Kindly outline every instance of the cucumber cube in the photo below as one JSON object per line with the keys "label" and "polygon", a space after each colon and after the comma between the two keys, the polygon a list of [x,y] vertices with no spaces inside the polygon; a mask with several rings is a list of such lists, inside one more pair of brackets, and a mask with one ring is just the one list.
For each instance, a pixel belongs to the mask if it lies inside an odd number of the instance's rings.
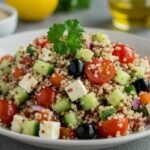
{"label": "cucumber cube", "polygon": [[34,65],[33,67],[33,71],[34,70],[40,74],[44,75],[45,76],[52,74],[54,69],[54,65],[52,64],[50,64],[46,62],[39,60],[37,60]]}
{"label": "cucumber cube", "polygon": [[100,32],[98,33],[92,36],[94,37],[92,38],[94,42],[95,41],[102,42],[108,45],[108,44],[112,43],[111,42],[106,34],[102,32]]}
{"label": "cucumber cube", "polygon": [[116,109],[111,106],[107,107],[106,107],[101,110],[99,110],[99,115],[102,120],[107,120],[107,118],[113,114],[117,113],[116,112]]}
{"label": "cucumber cube", "polygon": [[94,52],[90,51],[92,50],[86,49],[79,49],[81,50],[77,51],[76,58],[78,59],[82,59],[87,62],[89,62],[92,58],[94,56]]}
{"label": "cucumber cube", "polygon": [[3,82],[5,81],[0,81],[0,93],[4,94],[8,92],[8,88],[9,88],[7,83]]}
{"label": "cucumber cube", "polygon": [[70,127],[75,126],[78,124],[78,119],[76,113],[72,111],[68,112],[66,115],[65,113],[64,120],[65,124],[66,122],[66,125]]}
{"label": "cucumber cube", "polygon": [[96,97],[96,94],[92,92],[84,96],[80,99],[81,105],[85,111],[87,111],[98,106],[98,101]]}
{"label": "cucumber cube", "polygon": [[29,97],[28,93],[22,88],[18,86],[19,87],[17,87],[12,91],[10,92],[14,99],[16,104],[19,105],[24,103]]}
{"label": "cucumber cube", "polygon": [[28,121],[28,120],[24,122],[22,126],[22,133],[26,135],[38,136],[39,128],[39,123],[36,121]]}
{"label": "cucumber cube", "polygon": [[145,77],[145,73],[146,69],[144,67],[140,66],[136,66],[135,68],[134,66],[133,72],[133,76],[135,76],[139,78],[144,78]]}
{"label": "cucumber cube", "polygon": [[130,75],[124,71],[120,69],[117,71],[117,72],[116,76],[114,80],[118,83],[122,85],[124,85],[128,84],[128,83],[130,79]]}
{"label": "cucumber cube", "polygon": [[115,107],[118,106],[121,100],[125,100],[125,95],[122,93],[123,92],[118,89],[115,89],[115,90],[107,95],[106,96],[107,101],[113,106]]}
{"label": "cucumber cube", "polygon": [[130,95],[136,95],[137,94],[136,91],[135,87],[133,85],[129,85],[125,87],[125,92]]}
{"label": "cucumber cube", "polygon": [[66,111],[70,109],[70,103],[68,99],[66,98],[62,98],[61,100],[57,100],[53,107],[54,108],[52,109],[58,113],[60,113]]}
{"label": "cucumber cube", "polygon": [[5,73],[7,73],[7,74],[11,72],[10,61],[6,59],[2,61],[0,65],[0,69]]}

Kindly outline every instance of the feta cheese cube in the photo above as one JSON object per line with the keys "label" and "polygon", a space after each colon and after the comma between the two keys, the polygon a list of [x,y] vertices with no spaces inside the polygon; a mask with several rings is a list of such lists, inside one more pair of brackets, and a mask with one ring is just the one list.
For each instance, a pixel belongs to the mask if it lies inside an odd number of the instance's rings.
{"label": "feta cheese cube", "polygon": [[80,79],[79,79],[77,80],[76,80],[72,83],[66,87],[65,86],[65,91],[66,91],[72,102],[73,101],[74,101],[86,95],[87,93],[87,91],[85,87]]}
{"label": "feta cheese cube", "polygon": [[44,121],[40,123],[40,128],[39,135],[41,138],[54,139],[58,139],[60,134],[60,122],[48,121]]}
{"label": "feta cheese cube", "polygon": [[41,51],[40,56],[39,54],[39,59],[43,60],[44,61],[51,61],[55,58],[52,56],[51,50],[47,49],[48,48],[43,48]]}
{"label": "feta cheese cube", "polygon": [[34,78],[32,74],[28,73],[22,78],[23,79],[19,82],[19,86],[23,88],[23,89],[29,93],[33,90],[38,83],[38,81]]}
{"label": "feta cheese cube", "polygon": [[19,115],[15,115],[13,118],[13,120],[11,124],[11,129],[12,131],[20,133],[22,129],[22,126],[24,122],[26,119],[26,118]]}
{"label": "feta cheese cube", "polygon": [[146,107],[148,113],[150,116],[150,104],[147,104]]}

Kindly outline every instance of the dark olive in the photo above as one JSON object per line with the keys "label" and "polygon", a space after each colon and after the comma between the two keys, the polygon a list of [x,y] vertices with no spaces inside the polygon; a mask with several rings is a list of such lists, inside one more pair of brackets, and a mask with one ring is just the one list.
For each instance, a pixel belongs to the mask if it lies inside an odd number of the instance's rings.
{"label": "dark olive", "polygon": [[84,67],[83,62],[81,60],[75,59],[71,61],[69,66],[68,69],[69,74],[75,77],[75,78],[79,77],[83,75]]}
{"label": "dark olive", "polygon": [[131,84],[133,84],[135,88],[137,93],[140,93],[142,91],[147,91],[148,93],[149,89],[149,84],[148,80],[144,79],[137,79],[136,81]]}
{"label": "dark olive", "polygon": [[86,124],[81,124],[77,129],[77,138],[80,139],[94,139],[96,135],[94,126],[93,126],[90,124],[84,123]]}

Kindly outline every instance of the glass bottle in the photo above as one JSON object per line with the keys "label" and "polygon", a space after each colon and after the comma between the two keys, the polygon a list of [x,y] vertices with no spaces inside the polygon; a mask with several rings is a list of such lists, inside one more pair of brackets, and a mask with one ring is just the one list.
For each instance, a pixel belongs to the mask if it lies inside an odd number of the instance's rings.
{"label": "glass bottle", "polygon": [[113,20],[113,22],[114,26],[120,29],[124,30],[128,30],[132,28],[139,27],[150,27],[150,0],[109,0],[109,5]]}

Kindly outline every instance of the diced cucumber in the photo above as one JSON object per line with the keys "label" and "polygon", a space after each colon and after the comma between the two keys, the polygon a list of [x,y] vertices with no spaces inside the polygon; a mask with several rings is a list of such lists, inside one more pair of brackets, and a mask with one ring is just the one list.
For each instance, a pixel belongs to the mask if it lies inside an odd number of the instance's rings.
{"label": "diced cucumber", "polygon": [[122,93],[123,92],[118,89],[116,89],[107,95],[106,96],[107,101],[113,106],[115,107],[118,106],[121,100],[125,100],[125,95]]}
{"label": "diced cucumber", "polygon": [[101,110],[99,110],[99,115],[102,120],[107,120],[107,118],[113,114],[117,113],[116,112],[116,109],[111,106],[107,106],[109,107],[106,107]]}
{"label": "diced cucumber", "polygon": [[85,111],[89,110],[96,107],[98,105],[98,101],[96,97],[96,94],[92,92],[86,95],[81,98],[80,99],[81,106],[82,106]]}
{"label": "diced cucumber", "polygon": [[64,115],[64,122],[65,122],[67,126],[71,127],[72,126],[76,126],[78,123],[78,119],[76,113],[72,111],[68,112],[68,113]]}
{"label": "diced cucumber", "polygon": [[54,65],[52,64],[50,64],[46,62],[39,60],[37,60],[34,65],[33,68],[35,71],[41,74],[47,76],[45,75],[49,75],[52,74],[52,73],[54,69]]}
{"label": "diced cucumber", "polygon": [[4,94],[8,92],[8,88],[9,88],[7,83],[3,82],[5,81],[0,81],[0,93]]}
{"label": "diced cucumber", "polygon": [[146,68],[145,68],[142,66],[135,66],[133,69],[133,76],[140,78],[144,78],[145,76],[145,74]]}
{"label": "diced cucumber", "polygon": [[12,91],[10,92],[14,99],[16,104],[19,105],[25,102],[29,97],[28,93],[22,88],[18,86],[19,87],[17,87]]}
{"label": "diced cucumber", "polygon": [[27,53],[31,54],[29,55],[31,56],[35,56],[37,53],[35,50],[30,47],[27,47]]}
{"label": "diced cucumber", "polygon": [[29,135],[38,136],[39,128],[39,123],[38,122],[33,120],[31,121],[28,120],[24,122],[22,126],[22,133],[26,135]]}
{"label": "diced cucumber", "polygon": [[117,71],[117,72],[114,80],[118,83],[122,85],[124,85],[128,84],[128,83],[130,79],[130,75],[124,71],[120,69]]}
{"label": "diced cucumber", "polygon": [[70,109],[70,103],[68,99],[67,98],[63,98],[61,99],[56,101],[56,102],[53,107],[54,111],[57,111],[55,112],[60,113],[66,111]]}
{"label": "diced cucumber", "polygon": [[136,95],[137,94],[136,91],[135,87],[133,85],[129,85],[125,87],[125,92],[130,95]]}
{"label": "diced cucumber", "polygon": [[100,33],[96,33],[95,36],[94,34],[92,38],[94,42],[95,41],[102,42],[106,44],[110,44],[111,42],[106,34],[102,32],[98,32]]}
{"label": "diced cucumber", "polygon": [[10,61],[11,60],[6,59],[2,61],[0,65],[0,69],[5,73],[10,73],[11,72]]}
{"label": "diced cucumber", "polygon": [[79,49],[81,50],[77,51],[76,58],[78,59],[82,59],[87,62],[89,62],[92,58],[94,54],[95,53],[88,49]]}

